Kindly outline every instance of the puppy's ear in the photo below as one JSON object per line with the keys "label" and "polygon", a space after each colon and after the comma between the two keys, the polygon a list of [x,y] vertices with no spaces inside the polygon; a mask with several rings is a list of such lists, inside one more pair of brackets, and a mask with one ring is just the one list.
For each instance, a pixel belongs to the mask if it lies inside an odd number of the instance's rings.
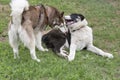
{"label": "puppy's ear", "polygon": [[46,34],[42,36],[42,42],[47,42],[48,40],[48,35]]}
{"label": "puppy's ear", "polygon": [[65,16],[64,15],[64,12],[61,12],[61,17]]}

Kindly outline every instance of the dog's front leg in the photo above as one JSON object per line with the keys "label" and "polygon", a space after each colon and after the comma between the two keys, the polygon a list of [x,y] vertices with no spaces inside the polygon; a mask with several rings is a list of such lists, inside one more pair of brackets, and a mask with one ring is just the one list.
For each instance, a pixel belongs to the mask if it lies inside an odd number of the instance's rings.
{"label": "dog's front leg", "polygon": [[41,51],[48,51],[48,49],[44,49],[42,45],[42,33],[40,32],[36,33],[35,34],[36,43],[35,43],[37,48]]}
{"label": "dog's front leg", "polygon": [[76,45],[72,43],[70,46],[70,54],[68,56],[68,61],[70,61],[74,60],[76,51],[77,46]]}

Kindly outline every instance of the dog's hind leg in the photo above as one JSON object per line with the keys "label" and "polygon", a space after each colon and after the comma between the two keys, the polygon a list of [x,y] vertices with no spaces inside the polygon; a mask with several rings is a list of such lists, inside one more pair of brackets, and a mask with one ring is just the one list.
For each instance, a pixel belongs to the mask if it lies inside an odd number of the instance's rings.
{"label": "dog's hind leg", "polygon": [[109,53],[105,52],[91,44],[87,46],[87,50],[91,51],[99,55],[110,58],[113,58],[113,55]]}
{"label": "dog's hind leg", "polygon": [[41,51],[48,51],[48,49],[44,49],[42,45],[42,33],[40,32],[36,33],[35,32],[35,37],[36,43],[35,43],[37,48]]}
{"label": "dog's hind leg", "polygon": [[28,48],[29,48],[32,59],[38,61],[36,62],[40,62],[40,58],[39,60],[36,56],[35,47],[35,41],[32,41],[29,45],[28,43]]}
{"label": "dog's hind leg", "polygon": [[9,42],[11,46],[13,49],[14,54],[14,58],[15,60],[18,56],[19,59],[19,55],[18,46],[19,46],[18,41],[18,36],[16,27],[12,24],[10,24],[9,27],[8,35],[9,37]]}
{"label": "dog's hind leg", "polygon": [[[23,29],[21,33],[20,34],[20,38],[24,44],[30,51],[31,57],[32,59],[38,61],[36,62],[40,62],[40,60],[36,57],[35,46],[35,38],[33,34],[33,33],[28,34],[26,31],[26,30]],[[30,36],[29,37],[29,35],[30,35]]]}
{"label": "dog's hind leg", "polygon": [[21,26],[20,30],[19,28],[19,36],[21,40],[24,44],[30,51],[31,57],[32,59],[38,61],[36,62],[40,62],[40,59],[37,58],[35,50],[35,38],[32,26],[31,27],[31,22],[29,20],[27,21],[22,25],[24,26]]}

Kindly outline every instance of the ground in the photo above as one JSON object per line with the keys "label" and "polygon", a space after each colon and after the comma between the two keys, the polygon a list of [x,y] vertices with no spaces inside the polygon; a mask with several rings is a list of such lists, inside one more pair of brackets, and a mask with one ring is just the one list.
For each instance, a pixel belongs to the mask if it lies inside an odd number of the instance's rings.
{"label": "ground", "polygon": [[22,45],[24,44],[20,44],[20,59],[13,60],[13,53],[8,41],[8,37],[7,33],[8,29],[7,27],[10,19],[10,12],[9,1],[11,0],[0,0],[0,80],[120,80],[120,36],[119,38],[120,32],[120,0],[27,0],[29,1],[31,5],[37,5],[41,3],[47,5],[51,5],[55,7],[61,11],[65,11],[65,15],[72,13],[81,13],[85,16],[93,30],[94,38],[94,45],[95,45],[103,50],[111,53],[114,55],[114,59],[110,59],[99,56],[92,53],[84,50],[82,51],[78,51],[77,53],[74,61],[70,62],[64,59],[59,57],[50,51],[48,52],[42,52],[36,49],[38,58],[40,58],[42,62],[38,63],[37,62],[32,60],[29,53],[29,50]]}

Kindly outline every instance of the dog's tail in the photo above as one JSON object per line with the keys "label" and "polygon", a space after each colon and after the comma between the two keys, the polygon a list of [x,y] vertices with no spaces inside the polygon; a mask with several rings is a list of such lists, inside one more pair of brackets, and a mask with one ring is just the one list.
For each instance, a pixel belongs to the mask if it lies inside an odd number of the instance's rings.
{"label": "dog's tail", "polygon": [[11,0],[10,4],[11,10],[12,11],[10,15],[11,16],[12,16],[13,23],[16,23],[16,20],[18,24],[18,21],[21,25],[21,20],[23,11],[25,10],[25,11],[29,9],[29,4],[27,0]]}

